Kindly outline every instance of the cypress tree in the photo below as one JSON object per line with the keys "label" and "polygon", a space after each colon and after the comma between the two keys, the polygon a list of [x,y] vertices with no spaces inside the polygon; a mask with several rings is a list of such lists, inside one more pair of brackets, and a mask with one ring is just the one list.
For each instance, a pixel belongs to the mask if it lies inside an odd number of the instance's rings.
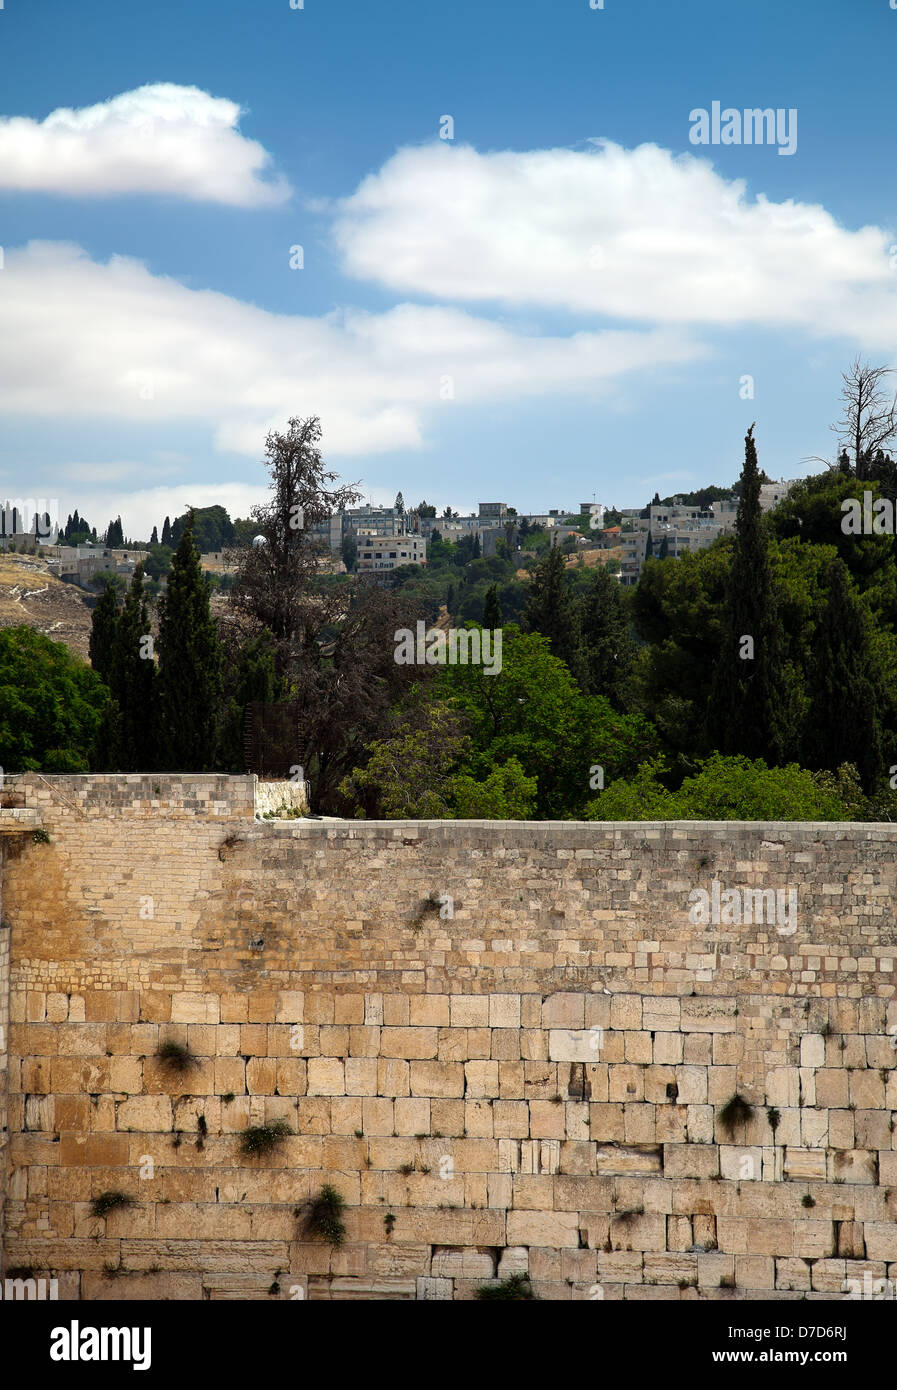
{"label": "cypress tree", "polygon": [[783,747],[779,707],[785,695],[782,672],[782,633],[770,568],[760,506],[760,477],[752,424],[745,438],[745,460],[740,482],[740,494],[723,625],[723,644],[711,691],[707,720],[708,735],[714,747],[723,754],[740,754],[774,763],[781,759]]}
{"label": "cypress tree", "polygon": [[485,598],[482,624],[483,628],[491,631],[502,627],[502,613],[496,584],[493,584],[487,591]]}
{"label": "cypress tree", "polygon": [[619,584],[603,566],[596,566],[592,582],[581,603],[580,618],[583,641],[583,656],[589,693],[605,696],[615,706],[622,708],[635,655],[635,645],[631,636]]}
{"label": "cypress tree", "polygon": [[264,631],[244,645],[240,652],[235,669],[230,670],[228,684],[231,689],[219,730],[216,764],[220,770],[241,773],[245,771],[243,734],[246,706],[253,701],[275,703],[284,698],[286,692],[284,684],[276,675],[274,645],[270,633]]}
{"label": "cypress tree", "polygon": [[157,528],[154,524],[152,531],[149,544],[152,545],[158,545],[158,535]]}
{"label": "cypress tree", "polygon": [[165,771],[202,772],[214,767],[217,727],[221,714],[221,652],[216,625],[210,612],[208,587],[201,570],[194,538],[191,513],[173,557],[165,595],[160,606],[158,696],[160,766]]}
{"label": "cypress tree", "polygon": [[164,546],[171,546],[171,528],[170,519],[167,515],[164,520],[161,538],[161,544]]}
{"label": "cypress tree", "polygon": [[115,586],[107,580],[100,599],[92,613],[89,643],[89,657],[91,665],[103,681],[109,684],[111,658],[115,640],[118,611],[117,597]]}
{"label": "cypress tree", "polygon": [[479,532],[475,533],[472,551],[472,559],[481,558],[481,545],[479,536]]}
{"label": "cypress tree", "polygon": [[126,772],[149,771],[154,765],[154,715],[155,711],[154,688],[156,673],[152,653],[151,629],[143,585],[143,569],[138,565],[134,573],[122,611],[117,621],[110,663],[109,686],[120,713],[113,752],[113,760],[119,770]]}
{"label": "cypress tree", "polygon": [[872,648],[868,615],[852,589],[846,565],[838,558],[830,569],[827,599],[819,614],[812,645],[806,685],[811,697],[806,717],[801,762],[811,770],[828,769],[835,771],[844,761],[855,764],[867,794],[873,790],[883,771],[882,730],[881,714],[886,705],[886,696],[876,656]]}
{"label": "cypress tree", "polygon": [[551,546],[532,574],[523,617],[527,630],[539,632],[549,640],[552,654],[566,663],[572,674],[579,680],[583,677],[579,616],[566,580],[565,557],[558,546]]}

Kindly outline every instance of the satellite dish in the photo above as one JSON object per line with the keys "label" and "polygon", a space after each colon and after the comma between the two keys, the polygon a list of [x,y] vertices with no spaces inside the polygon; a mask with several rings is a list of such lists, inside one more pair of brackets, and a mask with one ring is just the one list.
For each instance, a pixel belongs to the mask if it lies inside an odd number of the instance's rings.
{"label": "satellite dish", "polygon": [[252,543],[253,548],[258,548],[267,544],[266,536],[260,535],[254,537]]}

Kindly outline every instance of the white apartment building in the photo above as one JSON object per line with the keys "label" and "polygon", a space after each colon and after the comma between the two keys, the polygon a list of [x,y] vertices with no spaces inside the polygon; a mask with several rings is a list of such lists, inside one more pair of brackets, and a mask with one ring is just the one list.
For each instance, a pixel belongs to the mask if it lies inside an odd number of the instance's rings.
{"label": "white apartment building", "polygon": [[409,534],[396,537],[387,537],[359,536],[357,540],[357,570],[362,573],[387,572],[408,564],[426,565],[426,540],[418,535]]}

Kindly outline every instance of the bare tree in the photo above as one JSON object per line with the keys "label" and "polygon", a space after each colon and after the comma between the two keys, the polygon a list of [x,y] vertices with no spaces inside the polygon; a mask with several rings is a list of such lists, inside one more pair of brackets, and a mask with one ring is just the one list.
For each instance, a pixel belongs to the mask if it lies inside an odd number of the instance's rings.
{"label": "bare tree", "polygon": [[841,396],[844,406],[844,417],[830,428],[838,437],[841,448],[838,465],[845,470],[844,453],[849,467],[849,449],[853,454],[853,470],[857,479],[864,480],[870,478],[870,466],[880,452],[886,451],[897,436],[897,394],[891,397],[884,384],[887,376],[894,374],[892,369],[883,366],[875,367],[857,357],[842,377],[843,385]]}
{"label": "bare tree", "polygon": [[[259,534],[250,547],[237,553],[238,568],[230,600],[235,613],[270,631],[276,642],[278,672],[283,673],[296,653],[312,648],[322,627],[336,615],[327,610],[335,603],[319,593],[320,562],[329,552],[329,546],[315,537],[313,527],[357,500],[360,494],[352,485],[329,489],[337,475],[325,469],[320,450],[321,428],[318,417],[290,418],[286,433],[270,432],[265,443],[266,463],[271,475],[272,499],[267,505],[254,507],[250,514]],[[344,597],[335,606],[345,608]]]}

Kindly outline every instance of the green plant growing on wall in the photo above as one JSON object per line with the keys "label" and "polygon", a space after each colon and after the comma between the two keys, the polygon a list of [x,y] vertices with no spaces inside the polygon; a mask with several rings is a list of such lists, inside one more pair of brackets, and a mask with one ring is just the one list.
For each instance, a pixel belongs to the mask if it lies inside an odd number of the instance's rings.
{"label": "green plant growing on wall", "polygon": [[325,1184],[310,1205],[306,1223],[308,1232],[313,1236],[321,1239],[336,1247],[341,1246],[345,1240],[346,1228],[343,1219],[346,1203],[339,1191],[329,1184]]}
{"label": "green plant growing on wall", "polygon": [[521,1273],[512,1275],[496,1284],[489,1284],[478,1287],[476,1291],[476,1299],[483,1301],[491,1300],[514,1301],[534,1300],[538,1297],[533,1292],[528,1273]]}
{"label": "green plant growing on wall", "polygon": [[193,1054],[187,1045],[169,1039],[160,1042],[156,1055],[166,1070],[181,1074],[185,1073],[198,1064],[197,1058]]}
{"label": "green plant growing on wall", "polygon": [[38,828],[32,832],[32,842],[38,844],[51,844],[50,836],[47,830],[43,828]]}
{"label": "green plant growing on wall", "polygon": [[384,1223],[385,1233],[387,1238],[391,1237],[396,1223],[396,1216],[391,1212],[389,1212],[384,1215]]}
{"label": "green plant growing on wall", "polygon": [[416,916],[412,922],[412,931],[418,932],[422,929],[426,916],[431,913],[438,913],[442,905],[442,900],[439,894],[431,891],[421,905]]}
{"label": "green plant growing on wall", "polygon": [[737,1129],[747,1123],[751,1118],[754,1107],[736,1091],[721,1109],[718,1117],[721,1125],[728,1136],[733,1137]]}
{"label": "green plant growing on wall", "polygon": [[775,1107],[769,1107],[767,1110],[767,1119],[774,1136],[780,1123],[781,1117],[780,1111]]}
{"label": "green plant growing on wall", "polygon": [[103,1218],[112,1210],[134,1206],[134,1199],[128,1195],[119,1191],[106,1191],[94,1198],[91,1203],[91,1213],[94,1217]]}
{"label": "green plant growing on wall", "polygon": [[274,1151],[283,1138],[290,1136],[294,1133],[283,1119],[273,1121],[268,1125],[248,1127],[241,1136],[241,1152],[246,1156],[253,1157],[267,1155]]}

